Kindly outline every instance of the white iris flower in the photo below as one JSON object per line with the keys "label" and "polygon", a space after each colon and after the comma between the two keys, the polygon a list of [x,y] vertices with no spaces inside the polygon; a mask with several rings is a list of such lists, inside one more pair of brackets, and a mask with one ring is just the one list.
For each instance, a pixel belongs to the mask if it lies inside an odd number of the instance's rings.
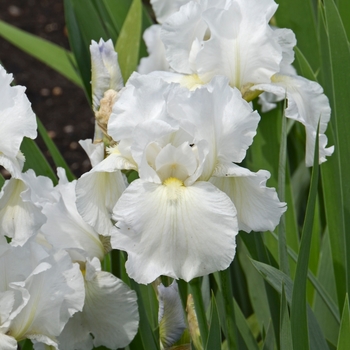
{"label": "white iris flower", "polygon": [[[294,60],[293,48],[296,43],[294,33],[288,29],[272,28],[269,23],[277,8],[277,4],[272,0],[199,0],[189,1],[168,17],[162,24],[160,37],[165,47],[165,55],[171,71],[176,72],[163,74],[168,81],[176,81],[189,88],[194,89],[209,82],[214,76],[221,75],[228,77],[230,85],[239,89],[246,100],[250,101],[265,91],[275,96],[273,102],[288,98],[288,107],[285,111],[286,117],[299,121],[306,127],[306,165],[312,166],[317,127],[320,120],[319,139],[319,163],[323,162],[333,153],[334,147],[326,147],[328,138],[324,135],[330,116],[330,109],[328,100],[319,84],[296,75],[291,65]],[[163,68],[152,57],[156,55],[151,53],[151,58],[159,70]],[[158,61],[163,60],[162,51],[158,50]],[[267,100],[265,96],[260,101]],[[151,61],[147,66],[152,67]]]}
{"label": "white iris flower", "polygon": [[[226,77],[217,77],[205,88],[191,91],[176,84],[169,84],[152,76],[140,76],[134,73],[113,109],[109,124],[108,131],[114,140],[119,140],[118,145],[110,151],[115,157],[115,167],[138,170],[140,178],[131,183],[121,196],[113,210],[113,218],[117,223],[111,238],[112,247],[127,251],[128,259],[126,266],[128,275],[140,283],[149,283],[161,275],[165,275],[186,280],[227,268],[235,255],[235,237],[240,226],[248,230],[254,229],[255,221],[259,221],[260,228],[273,229],[277,224],[281,215],[285,210],[285,204],[279,202],[275,190],[266,188],[267,172],[255,174],[234,164],[242,161],[253,139],[260,118],[242,98],[239,91],[228,86]],[[227,179],[221,190],[212,183],[216,177]],[[248,219],[255,215],[255,211],[259,211],[259,218]],[[236,202],[234,191],[239,188]]]}

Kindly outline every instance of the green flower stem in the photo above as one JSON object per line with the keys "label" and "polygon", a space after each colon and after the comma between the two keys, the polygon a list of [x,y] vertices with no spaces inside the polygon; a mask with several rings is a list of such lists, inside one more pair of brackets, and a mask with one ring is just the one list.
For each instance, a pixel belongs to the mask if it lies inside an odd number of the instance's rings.
{"label": "green flower stem", "polygon": [[189,282],[191,292],[193,297],[199,328],[202,340],[202,344],[204,345],[207,343],[208,335],[208,324],[204,305],[201,290],[201,279],[199,278],[195,278]]}

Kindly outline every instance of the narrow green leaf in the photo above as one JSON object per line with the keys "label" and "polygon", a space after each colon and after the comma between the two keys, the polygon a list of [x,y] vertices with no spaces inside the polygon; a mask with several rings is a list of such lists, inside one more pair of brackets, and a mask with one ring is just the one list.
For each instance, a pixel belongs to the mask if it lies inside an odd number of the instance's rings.
{"label": "narrow green leaf", "polygon": [[77,21],[82,34],[82,37],[84,41],[86,46],[89,47],[91,40],[99,41],[100,37],[106,40],[109,38],[102,22],[96,9],[93,4],[91,0],[72,0],[73,6]]}
{"label": "narrow green leaf", "polygon": [[[279,159],[278,174],[278,196],[281,202],[285,201],[286,172],[287,141],[287,118],[283,117],[282,120],[281,139]],[[279,250],[278,248],[279,256],[279,265],[281,270],[288,275],[290,274],[289,268],[287,248],[286,239],[286,220],[285,215],[282,215],[278,228],[279,244]],[[286,106],[286,99],[284,102],[284,110]]]}
{"label": "narrow green leaf", "polygon": [[287,350],[291,350],[293,349],[293,345],[291,332],[291,328],[289,314],[286,296],[284,286],[282,283],[281,300],[281,314],[280,318],[281,322],[280,331],[280,349]]}
{"label": "narrow green leaf", "polygon": [[73,4],[73,0],[64,0],[65,18],[66,24],[68,31],[68,35],[70,46],[74,54],[77,63],[77,67],[79,71],[83,84],[84,89],[87,97],[91,105],[91,83],[90,85],[91,77],[91,69],[90,54],[87,43],[85,42],[78,22],[75,13]]}
{"label": "narrow green leaf", "polygon": [[129,0],[102,0],[109,12],[113,21],[114,26],[118,32],[118,33],[121,31],[122,27],[131,5],[131,1]]}
{"label": "narrow green leaf", "polygon": [[208,339],[205,350],[220,349],[221,347],[221,331],[219,317],[215,297],[216,296],[212,295],[211,300],[211,311]]}
{"label": "narrow green leaf", "polygon": [[71,171],[65,160],[62,156],[57,147],[50,137],[49,137],[45,128],[39,119],[38,117],[37,119],[38,131],[41,136],[51,155],[56,166],[57,167],[61,167],[65,169],[66,174],[69,181],[73,181],[75,178],[74,174]]}
{"label": "narrow green leaf", "polygon": [[[337,8],[332,0],[325,0],[325,15],[328,32],[328,36],[330,52],[331,69],[333,81],[333,100],[334,104],[333,108],[335,123],[333,124],[336,128],[335,133],[337,140],[336,145],[339,156],[339,162],[341,174],[341,184],[343,205],[341,207],[344,212],[344,224],[345,222],[344,232],[339,232],[345,236],[346,251],[350,253],[350,238],[348,232],[350,232],[350,183],[348,179],[350,171],[350,163],[348,159],[350,152],[350,139],[348,133],[348,115],[350,108],[350,101],[349,97],[350,85],[350,51],[346,33]],[[350,270],[350,255],[346,253],[346,273],[348,274]],[[347,277],[347,292],[350,292],[350,279]]]}
{"label": "narrow green leaf", "polygon": [[136,291],[138,299],[139,313],[140,317],[139,326],[139,331],[142,341],[144,349],[150,349],[159,350],[159,339],[157,339],[149,322],[145,306],[148,301],[143,299],[142,292],[139,285],[132,279],[130,281],[132,289]]}
{"label": "narrow green leaf", "polygon": [[317,136],[316,141],[314,159],[311,183],[302,233],[301,242],[298,258],[295,278],[293,290],[293,297],[291,311],[291,321],[293,344],[293,349],[306,349],[309,347],[309,343],[307,325],[307,312],[306,287],[310,250],[312,236],[313,222],[317,193],[319,168],[318,167],[318,157],[319,141]]}
{"label": "narrow green leaf", "polygon": [[221,283],[221,290],[223,297],[225,305],[225,314],[227,330],[227,340],[229,349],[237,349],[237,335],[235,317],[235,313],[233,300],[232,296],[233,294],[231,278],[230,271],[230,267],[225,270],[219,272]]}
{"label": "narrow green leaf", "polygon": [[[293,282],[290,277],[286,275],[281,271],[269,265],[257,261],[251,260],[253,265],[262,275],[266,280],[278,293],[282,293],[282,286],[284,285],[286,294],[287,302],[291,305],[292,300],[293,286]],[[324,336],[315,316],[308,304],[307,307],[307,325],[306,329],[308,332],[310,343],[306,349],[317,350],[329,350],[328,346],[324,338]]]}
{"label": "narrow green leaf", "polygon": [[349,305],[348,294],[346,294],[342,315],[342,317],[339,334],[337,350],[346,350],[350,349],[350,314]]}
{"label": "narrow green leaf", "polygon": [[255,339],[252,333],[242,312],[240,308],[235,299],[233,299],[234,304],[235,320],[236,325],[239,332],[243,341],[244,341],[246,347],[250,350],[258,350],[259,348]]}
{"label": "narrow green leaf", "polygon": [[334,270],[335,282],[337,293],[338,306],[339,310],[343,308],[342,301],[344,299],[346,291],[346,271],[345,232],[344,212],[338,209],[343,207],[341,169],[337,140],[337,119],[334,113],[334,104],[333,81],[331,69],[330,49],[323,5],[319,5],[320,21],[319,26],[320,36],[322,68],[321,75],[325,92],[329,99],[333,111],[327,131],[328,140],[330,145],[335,145],[335,152],[321,167],[323,197],[326,204],[324,207],[332,251],[332,258],[333,262],[332,267]]}
{"label": "narrow green leaf", "polygon": [[139,58],[139,52],[141,36],[142,16],[142,4],[140,0],[134,0],[130,8],[127,16],[123,24],[118,40],[116,44],[116,50],[118,53],[118,60],[125,83],[129,77],[136,69],[138,64]]}
{"label": "narrow green leaf", "polygon": [[330,239],[328,229],[323,238],[320,253],[320,259],[317,277],[317,283],[324,288],[324,291],[332,302],[331,306],[324,299],[321,295],[317,287],[315,287],[316,293],[314,300],[313,310],[326,339],[336,347],[338,337],[340,322],[340,318],[339,311],[337,307],[337,296],[333,265]]}
{"label": "narrow green leaf", "polygon": [[24,31],[6,23],[0,20],[0,35],[17,47],[41,61],[61,74],[79,86],[82,86],[82,82],[74,67],[75,61],[73,56],[70,52],[63,48],[46,40],[31,34],[27,33]]}
{"label": "narrow green leaf", "polygon": [[273,350],[275,349],[274,345],[275,345],[274,341],[274,337],[272,323],[271,321],[270,323],[267,330],[265,340],[264,338],[264,342],[262,350]]}
{"label": "narrow green leaf", "polygon": [[196,313],[201,337],[202,341],[202,345],[207,343],[208,335],[208,325],[206,315],[201,289],[201,280],[199,277],[192,279],[189,283],[190,289],[192,294]]}
{"label": "narrow green leaf", "polygon": [[22,142],[21,147],[22,152],[26,158],[25,165],[24,163],[23,173],[29,169],[33,169],[38,177],[40,175],[49,177],[56,186],[57,182],[57,178],[51,167],[37,145],[34,141],[30,139],[25,137]]}
{"label": "narrow green leaf", "polygon": [[350,20],[349,22],[350,14],[350,2],[347,0],[338,0],[338,9],[344,25],[347,35],[349,41],[350,35]]}

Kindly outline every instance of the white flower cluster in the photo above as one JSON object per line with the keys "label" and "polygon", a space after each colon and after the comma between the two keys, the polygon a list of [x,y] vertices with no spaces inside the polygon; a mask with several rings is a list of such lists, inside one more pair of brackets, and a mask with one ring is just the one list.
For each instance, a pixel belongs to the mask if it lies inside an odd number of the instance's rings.
{"label": "white flower cluster", "polygon": [[32,170],[22,173],[24,158],[19,149],[23,136],[36,138],[36,120],[23,88],[19,86],[11,87],[12,78],[0,65],[0,165],[7,169],[12,177],[4,183],[0,196],[0,350],[17,350],[17,342],[28,338],[32,341],[35,349],[45,349],[45,344],[52,349],[72,350],[79,349],[91,349],[95,346],[103,345],[112,348],[123,347],[130,343],[137,331],[139,318],[135,292],[113,275],[101,270],[101,261],[110,248],[110,237],[102,236],[82,219],[77,210],[75,191],[76,181],[68,183],[63,170],[59,169],[60,182],[55,188],[50,179],[42,176],[37,177]]}
{"label": "white flower cluster", "polygon": [[[263,169],[255,173],[241,166],[256,133],[260,117],[249,102],[258,96],[265,110],[274,107],[276,102],[287,98],[286,117],[299,121],[306,127],[306,165],[312,165],[317,128],[319,123],[319,162],[324,162],[333,151],[333,147],[327,148],[325,132],[330,116],[328,100],[319,84],[297,76],[293,67],[295,39],[293,31],[273,28],[268,23],[278,7],[273,0],[152,0],[159,24],[149,27],[144,36],[150,55],[142,60],[138,72],[133,73],[124,86],[117,55],[111,41],[91,42],[93,107],[96,118],[94,141],[88,140],[79,142],[90,157],[92,169],[76,181],[68,182],[62,169],[58,169],[59,183],[54,187],[50,179],[35,175],[33,171],[22,172],[24,159],[19,149],[23,137],[36,138],[36,120],[22,87],[10,87],[12,78],[0,66],[0,163],[12,176],[2,188],[0,198],[0,349],[17,350],[17,342],[27,338],[33,341],[35,349],[43,349],[45,344],[55,349],[89,349],[101,345],[113,348],[126,346],[136,334],[139,319],[135,292],[113,275],[101,270],[101,261],[112,248],[127,251],[126,271],[138,283],[149,284],[161,275],[188,281],[228,267],[235,256],[236,236],[241,229],[247,232],[274,230],[286,208],[285,203],[280,202],[275,189],[265,186],[270,174]],[[169,298],[160,286],[160,321],[163,317],[162,301]],[[182,315],[178,315],[176,338],[183,328]],[[131,175],[139,177],[129,184],[126,175]],[[168,329],[168,321],[164,317],[163,323]],[[167,293],[175,294],[173,286]]]}

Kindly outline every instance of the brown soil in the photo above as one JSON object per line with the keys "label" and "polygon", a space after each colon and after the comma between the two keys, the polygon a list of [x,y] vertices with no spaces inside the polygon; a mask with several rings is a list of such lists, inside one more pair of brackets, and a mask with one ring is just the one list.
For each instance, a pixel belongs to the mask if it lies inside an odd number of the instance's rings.
{"label": "brown soil", "polygon": [[[41,120],[63,155],[71,169],[77,177],[90,169],[90,162],[78,143],[80,139],[93,138],[93,115],[83,91],[65,78],[39,61],[24,53],[0,37],[0,61],[9,73],[13,73],[16,84],[26,86],[26,92],[34,111]],[[69,49],[68,39],[65,33],[64,9],[62,0],[0,0],[0,19],[19,28],[55,43]],[[38,138],[37,144],[44,150],[43,142]],[[52,162],[49,152],[44,151],[45,156]]]}

